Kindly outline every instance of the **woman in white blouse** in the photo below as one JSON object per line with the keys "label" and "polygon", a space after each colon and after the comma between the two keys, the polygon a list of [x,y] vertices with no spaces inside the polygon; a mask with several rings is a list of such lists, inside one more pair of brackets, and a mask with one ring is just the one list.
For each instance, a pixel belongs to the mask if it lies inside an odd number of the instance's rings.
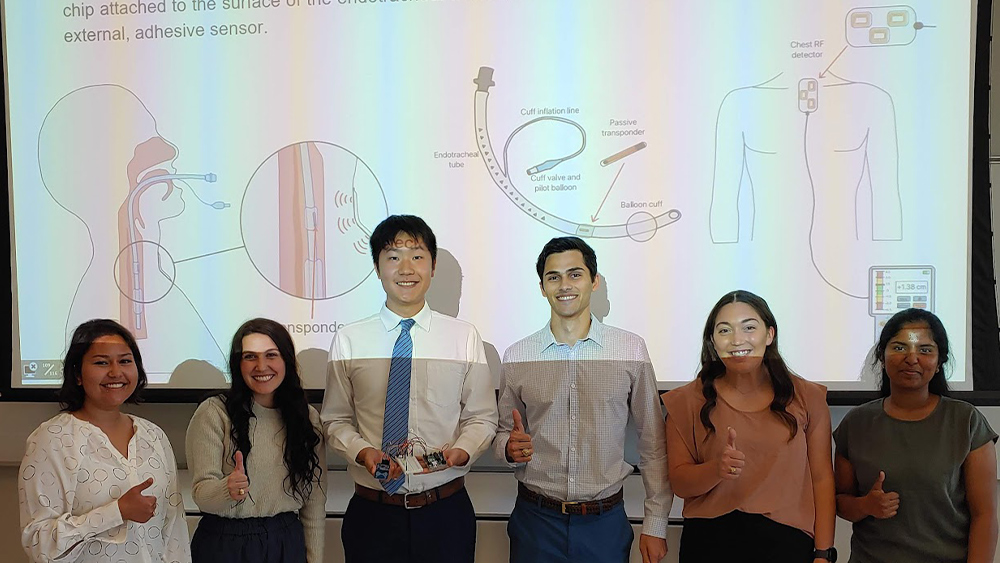
{"label": "woman in white blouse", "polygon": [[124,402],[137,402],[137,395],[147,381],[137,343],[128,330],[113,320],[97,319],[81,324],[74,332],[63,366],[64,381],[58,397],[64,412],[41,424],[28,438],[19,476],[21,544],[33,562],[146,562],[189,563],[191,559],[188,534],[172,448],[162,430],[153,423],[119,411]]}

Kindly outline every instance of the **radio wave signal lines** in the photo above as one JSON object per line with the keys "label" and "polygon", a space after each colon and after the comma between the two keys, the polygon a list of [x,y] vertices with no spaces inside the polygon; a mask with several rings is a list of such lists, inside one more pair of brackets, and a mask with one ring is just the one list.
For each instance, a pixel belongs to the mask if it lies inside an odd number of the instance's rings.
{"label": "radio wave signal lines", "polygon": [[338,224],[338,230],[343,234],[347,234],[350,229],[358,222],[352,217],[350,218],[338,218],[337,222]]}
{"label": "radio wave signal lines", "polygon": [[343,207],[353,202],[352,196],[349,196],[341,190],[337,190],[334,196],[334,202],[337,208]]}
{"label": "radio wave signal lines", "polygon": [[560,232],[586,238],[614,239],[628,237],[640,242],[648,240],[661,228],[676,222],[681,219],[681,211],[672,208],[655,216],[646,212],[633,214],[626,222],[612,225],[599,225],[576,222],[560,217],[540,208],[526,198],[522,192],[512,182],[506,167],[506,154],[502,155],[503,163],[498,159],[491,141],[487,122],[489,90],[496,84],[493,80],[494,69],[484,66],[479,69],[478,76],[472,81],[477,87],[475,94],[475,129],[476,141],[485,165],[494,183],[507,197],[516,206],[524,213],[541,223]]}

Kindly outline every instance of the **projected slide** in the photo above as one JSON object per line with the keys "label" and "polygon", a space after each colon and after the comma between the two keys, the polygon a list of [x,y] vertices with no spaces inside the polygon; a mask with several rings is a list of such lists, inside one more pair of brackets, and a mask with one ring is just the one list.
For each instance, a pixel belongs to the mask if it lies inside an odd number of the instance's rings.
{"label": "projected slide", "polygon": [[242,321],[255,316],[273,317],[293,332],[307,386],[323,388],[326,352],[338,328],[376,312],[384,298],[367,242],[373,228],[390,213],[417,213],[435,229],[441,251],[429,304],[477,325],[494,359],[509,345],[543,326],[550,315],[534,270],[535,256],[552,236],[579,235],[595,248],[604,282],[593,303],[597,317],[645,337],[663,388],[692,379],[697,370],[705,315],[721,294],[742,287],[767,298],[779,322],[779,347],[793,371],[839,390],[871,387],[863,364],[888,317],[906,307],[923,307],[941,315],[954,342],[953,386],[966,389],[970,165],[973,2],[910,1],[905,4],[854,2],[650,0],[173,0],[138,2],[8,0],[4,6],[19,354],[14,387],[57,386],[69,335],[78,323],[98,316],[118,319],[136,333],[153,386],[200,389],[225,385],[230,337]]}

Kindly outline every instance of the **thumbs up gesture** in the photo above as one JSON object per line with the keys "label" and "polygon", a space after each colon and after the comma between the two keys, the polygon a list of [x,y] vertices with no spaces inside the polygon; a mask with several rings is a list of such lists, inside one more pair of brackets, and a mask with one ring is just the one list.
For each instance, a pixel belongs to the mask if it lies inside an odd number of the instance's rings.
{"label": "thumbs up gesture", "polygon": [[245,498],[249,487],[249,481],[245,471],[243,455],[241,451],[237,451],[235,455],[235,467],[232,473],[227,477],[227,486],[230,497],[236,501],[240,501]]}
{"label": "thumbs up gesture", "polygon": [[150,520],[155,512],[157,504],[157,498],[154,496],[143,495],[142,492],[152,486],[154,478],[150,477],[143,482],[133,487],[118,499],[118,504],[123,520],[144,523]]}
{"label": "thumbs up gesture", "polygon": [[727,442],[720,455],[718,468],[720,477],[724,480],[735,480],[739,478],[745,465],[745,454],[738,449],[736,445],[737,434],[735,429],[730,426],[727,430]]}
{"label": "thumbs up gesture", "polygon": [[516,463],[525,463],[530,461],[533,453],[533,448],[530,435],[525,432],[521,416],[519,411],[515,409],[513,412],[513,427],[508,440],[506,448],[506,457],[509,462]]}
{"label": "thumbs up gesture", "polygon": [[880,471],[877,479],[868,493],[864,497],[866,512],[872,516],[879,519],[885,519],[893,517],[897,514],[900,502],[898,493],[894,492],[884,492],[885,471]]}

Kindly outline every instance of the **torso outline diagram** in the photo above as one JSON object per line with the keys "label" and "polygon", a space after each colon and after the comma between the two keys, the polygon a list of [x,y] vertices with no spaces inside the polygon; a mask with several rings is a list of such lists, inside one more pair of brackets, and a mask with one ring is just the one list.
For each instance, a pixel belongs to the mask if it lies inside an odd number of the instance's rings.
{"label": "torso outline diagram", "polygon": [[[891,248],[877,245],[903,241],[903,196],[899,185],[900,163],[896,107],[890,92],[871,82],[844,78],[829,69],[851,48],[903,47],[912,43],[918,30],[931,27],[917,20],[914,8],[902,6],[857,7],[849,10],[844,20],[846,44],[832,60],[815,69],[819,72],[792,77],[780,72],[760,83],[730,90],[720,104],[716,125],[713,181],[709,221],[710,238],[713,244],[733,244],[754,241],[758,194],[755,185],[756,173],[767,169],[769,159],[781,158],[778,139],[798,138],[797,147],[785,142],[786,156],[803,165],[808,198],[808,259],[823,283],[847,298],[873,302],[876,290],[870,280],[869,269],[934,269],[931,265],[897,264],[886,266],[879,263],[893,256]],[[784,129],[758,120],[762,116],[782,116],[795,126]],[[748,238],[739,223],[747,217],[750,221]],[[740,189],[751,191],[740,210]]]}

